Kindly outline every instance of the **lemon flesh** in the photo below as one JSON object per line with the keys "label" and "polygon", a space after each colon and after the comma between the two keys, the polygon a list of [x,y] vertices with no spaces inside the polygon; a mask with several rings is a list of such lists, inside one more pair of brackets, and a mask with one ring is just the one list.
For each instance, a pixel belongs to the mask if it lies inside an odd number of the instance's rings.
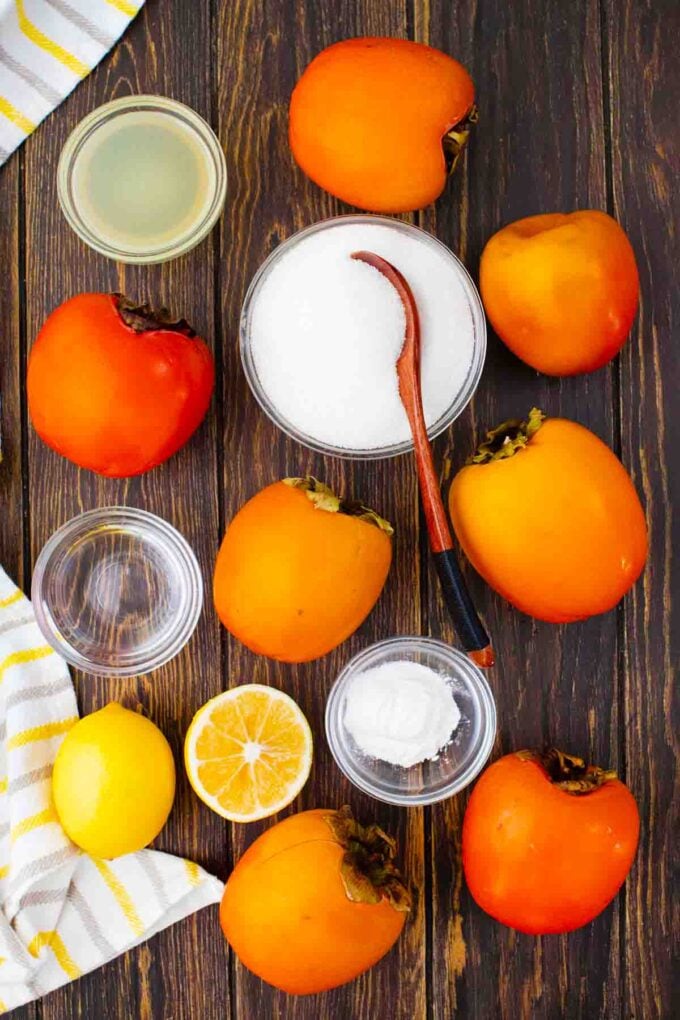
{"label": "lemon flesh", "polygon": [[231,689],[210,700],[195,715],[185,738],[185,765],[190,782],[197,795],[216,813],[229,820],[243,823],[265,818],[283,809],[298,795],[308,778],[312,762],[313,740],[308,722],[298,705],[282,691],[260,684],[244,684]]}

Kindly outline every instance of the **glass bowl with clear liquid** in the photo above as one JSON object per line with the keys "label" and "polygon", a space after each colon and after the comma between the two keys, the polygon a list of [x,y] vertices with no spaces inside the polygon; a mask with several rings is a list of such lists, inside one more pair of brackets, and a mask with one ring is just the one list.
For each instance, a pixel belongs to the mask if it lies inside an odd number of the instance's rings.
{"label": "glass bowl with clear liquid", "polygon": [[163,262],[183,254],[202,241],[220,216],[226,196],[227,177],[225,155],[212,129],[194,110],[165,96],[126,96],[98,107],[76,126],[61,152],[57,174],[59,200],[66,219],[79,237],[93,249],[118,261],[132,263]]}
{"label": "glass bowl with clear liquid", "polygon": [[95,675],[132,676],[150,672],[173,658],[190,639],[202,611],[203,583],[197,559],[183,536],[165,521],[148,512],[132,508],[112,507],[89,511],[69,521],[50,538],[38,556],[33,575],[31,596],[36,619],[46,641],[72,665]]}

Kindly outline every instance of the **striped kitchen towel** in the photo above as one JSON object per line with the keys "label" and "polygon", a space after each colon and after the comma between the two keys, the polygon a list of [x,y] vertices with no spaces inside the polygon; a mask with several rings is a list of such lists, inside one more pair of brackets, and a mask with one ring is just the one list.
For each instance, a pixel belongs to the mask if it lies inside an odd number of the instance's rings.
{"label": "striped kitchen towel", "polygon": [[0,166],[39,124],[103,58],[141,8],[145,0],[0,0]]}
{"label": "striped kitchen towel", "polygon": [[69,840],[57,820],[51,801],[51,771],[62,737],[78,719],[76,699],[66,663],[45,642],[36,624],[30,602],[0,569],[0,1011],[9,1010],[30,1001],[94,969],[176,921],[220,899],[224,886],[194,863],[159,852],[146,850],[109,861],[94,859],[79,851]]}

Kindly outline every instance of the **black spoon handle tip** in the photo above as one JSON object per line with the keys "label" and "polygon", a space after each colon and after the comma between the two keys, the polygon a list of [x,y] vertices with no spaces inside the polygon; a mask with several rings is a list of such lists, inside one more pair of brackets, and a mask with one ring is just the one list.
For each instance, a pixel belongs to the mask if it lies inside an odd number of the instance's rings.
{"label": "black spoon handle tip", "polygon": [[465,651],[469,653],[486,652],[485,656],[476,656],[474,660],[479,664],[489,665],[493,664],[493,653],[491,649],[489,637],[476,611],[459,566],[453,548],[432,554],[443,591],[445,601],[451,615],[454,625]]}

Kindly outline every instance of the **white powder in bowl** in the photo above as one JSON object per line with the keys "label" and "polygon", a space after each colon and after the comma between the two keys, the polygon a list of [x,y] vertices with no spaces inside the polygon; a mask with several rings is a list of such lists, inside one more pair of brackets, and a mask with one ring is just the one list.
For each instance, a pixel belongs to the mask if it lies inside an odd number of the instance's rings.
{"label": "white powder in bowl", "polygon": [[462,717],[453,696],[452,689],[445,676],[421,664],[408,661],[391,661],[354,676],[345,696],[344,725],[363,754],[400,766],[409,767],[435,757],[450,740]]}
{"label": "white powder in bowl", "polygon": [[396,365],[404,340],[405,321],[400,299],[389,282],[372,266],[352,260],[350,254],[361,249],[377,253],[397,267],[409,282],[419,310],[422,346],[421,367],[424,410],[428,427],[438,421],[462,389],[471,369],[474,346],[473,317],[463,274],[447,251],[415,233],[406,233],[396,227],[368,222],[335,224],[297,241],[264,276],[251,309],[250,344],[256,374],[271,403],[290,424],[316,441],[338,448],[370,450],[411,440],[408,422],[399,398]]}

